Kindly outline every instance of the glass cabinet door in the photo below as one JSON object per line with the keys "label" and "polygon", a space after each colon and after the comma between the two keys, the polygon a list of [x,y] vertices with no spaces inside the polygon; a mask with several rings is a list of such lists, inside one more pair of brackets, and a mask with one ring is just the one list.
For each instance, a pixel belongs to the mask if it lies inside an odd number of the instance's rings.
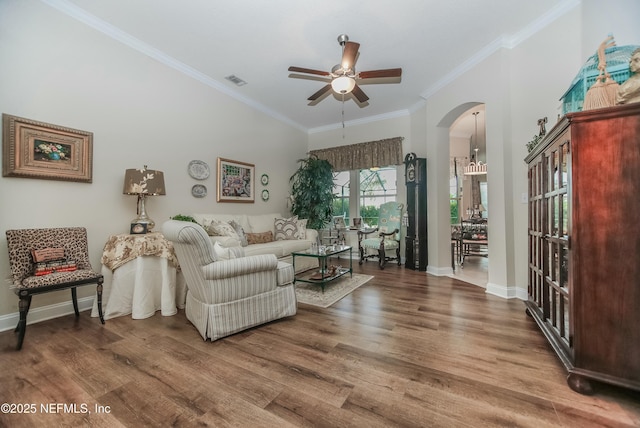
{"label": "glass cabinet door", "polygon": [[543,289],[542,294],[544,319],[552,326],[560,341],[569,350],[571,346],[571,331],[569,307],[569,239],[570,217],[569,201],[570,177],[570,148],[569,141],[561,139],[546,151],[544,164],[546,168],[545,173],[548,185],[544,191],[543,204],[547,219],[546,223],[543,227],[545,262]]}
{"label": "glass cabinet door", "polygon": [[540,155],[539,157],[529,164],[528,177],[528,254],[529,258],[528,263],[528,290],[529,300],[537,306],[538,310],[542,310],[543,302],[543,291],[545,274],[543,270],[544,262],[544,229],[545,223],[543,219],[546,218],[543,206],[544,200],[543,182],[546,178],[544,172],[545,170],[544,165],[545,159],[544,155]]}

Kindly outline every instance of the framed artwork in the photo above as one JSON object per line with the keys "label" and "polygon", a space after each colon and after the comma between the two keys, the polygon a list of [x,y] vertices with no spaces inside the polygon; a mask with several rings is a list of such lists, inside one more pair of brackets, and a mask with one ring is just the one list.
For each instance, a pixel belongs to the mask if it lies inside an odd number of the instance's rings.
{"label": "framed artwork", "polygon": [[217,158],[217,202],[238,202],[253,203],[255,200],[255,166],[252,164],[221,158]]}
{"label": "framed artwork", "polygon": [[9,115],[3,113],[3,177],[19,177],[54,180],[74,181],[92,183],[92,157],[93,133],[64,127]]}
{"label": "framed artwork", "polygon": [[130,234],[146,234],[148,231],[148,224],[144,223],[131,223],[130,230]]}

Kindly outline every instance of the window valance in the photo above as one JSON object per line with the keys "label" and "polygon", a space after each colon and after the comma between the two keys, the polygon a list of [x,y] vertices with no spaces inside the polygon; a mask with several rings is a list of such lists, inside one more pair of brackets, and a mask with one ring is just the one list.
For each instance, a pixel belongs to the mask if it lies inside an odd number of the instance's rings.
{"label": "window valance", "polygon": [[317,158],[327,160],[332,166],[335,171],[344,171],[366,169],[373,167],[378,167],[392,165],[401,165],[404,161],[402,146],[403,137],[394,137],[392,138],[355,144],[311,151],[310,155],[315,155]]}

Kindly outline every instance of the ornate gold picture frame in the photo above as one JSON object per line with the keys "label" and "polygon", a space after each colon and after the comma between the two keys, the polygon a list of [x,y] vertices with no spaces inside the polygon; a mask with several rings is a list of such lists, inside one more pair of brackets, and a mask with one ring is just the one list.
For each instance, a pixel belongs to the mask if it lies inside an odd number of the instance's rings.
{"label": "ornate gold picture frame", "polygon": [[222,158],[217,158],[217,202],[238,202],[253,203],[255,200],[255,166],[256,165]]}
{"label": "ornate gold picture frame", "polygon": [[84,182],[92,183],[92,155],[93,133],[18,117],[3,113],[3,177],[17,177]]}

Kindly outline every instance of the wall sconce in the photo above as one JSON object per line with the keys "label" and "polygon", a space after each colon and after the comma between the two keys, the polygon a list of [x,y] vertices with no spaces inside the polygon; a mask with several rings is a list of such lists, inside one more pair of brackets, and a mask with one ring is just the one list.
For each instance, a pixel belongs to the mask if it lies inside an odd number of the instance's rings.
{"label": "wall sconce", "polygon": [[141,169],[127,169],[125,174],[123,194],[130,195],[137,195],[137,217],[130,223],[142,226],[148,233],[152,230],[156,223],[146,214],[145,203],[146,196],[165,195],[165,186],[163,172],[155,170],[149,170],[146,165]]}

